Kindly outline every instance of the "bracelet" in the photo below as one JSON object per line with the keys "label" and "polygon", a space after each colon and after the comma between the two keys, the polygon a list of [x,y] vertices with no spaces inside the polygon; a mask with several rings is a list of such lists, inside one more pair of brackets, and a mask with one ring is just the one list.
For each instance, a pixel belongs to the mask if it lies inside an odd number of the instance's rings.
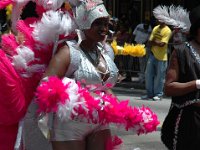
{"label": "bracelet", "polygon": [[199,89],[200,89],[200,80],[196,80],[196,88]]}

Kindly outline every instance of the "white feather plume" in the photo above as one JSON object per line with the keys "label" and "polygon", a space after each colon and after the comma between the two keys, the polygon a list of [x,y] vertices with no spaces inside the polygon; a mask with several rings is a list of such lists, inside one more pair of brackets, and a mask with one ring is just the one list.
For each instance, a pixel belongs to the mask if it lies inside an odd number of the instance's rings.
{"label": "white feather plume", "polygon": [[174,25],[173,26],[180,28],[182,28],[184,30],[189,30],[189,29],[191,25],[189,18],[189,12],[187,10],[180,6],[176,7],[173,5],[172,4],[169,8],[169,12],[170,16],[174,21]]}
{"label": "white feather plume", "polygon": [[15,69],[20,70],[27,69],[28,66],[27,65],[28,63],[34,60],[34,54],[32,50],[31,50],[27,47],[23,46],[19,46],[17,49],[17,53],[18,53],[17,55],[13,56],[13,64],[15,68]]}
{"label": "white feather plume", "polygon": [[68,35],[76,29],[75,24],[68,13],[67,13],[63,15],[63,13],[59,11],[54,11],[50,10],[45,13],[44,14],[42,17],[41,22],[37,22],[39,23],[32,25],[35,27],[33,32],[33,36],[35,40],[40,42],[44,44],[49,44],[55,42],[57,36],[59,35],[63,35],[67,36]]}
{"label": "white feather plume", "polygon": [[37,64],[29,65],[29,63],[35,60],[34,53],[32,50],[27,47],[23,46],[19,46],[17,49],[17,53],[18,53],[17,55],[13,56],[13,62],[12,60],[13,65],[17,71],[18,70],[24,77],[28,77],[32,75],[32,73],[41,72],[43,72],[45,68],[45,65],[41,64]]}
{"label": "white feather plume", "polygon": [[168,6],[164,6],[160,5],[155,8],[154,7],[153,13],[156,19],[157,19],[162,22],[166,23],[167,25],[171,25],[175,27],[180,28],[187,31],[187,29],[188,31],[191,25],[189,19],[189,12],[187,10],[180,6],[173,6],[175,5]]}
{"label": "white feather plume", "polygon": [[76,111],[74,110],[77,108],[81,105],[87,113],[88,110],[86,106],[86,103],[84,99],[82,99],[78,93],[78,86],[74,80],[73,79],[65,78],[62,80],[64,84],[66,84],[70,82],[70,86],[67,90],[66,93],[70,94],[69,95],[69,101],[68,99],[64,105],[63,104],[59,104],[57,114],[60,119],[61,117],[61,120],[67,120],[71,119],[72,115],[75,116],[77,116],[78,115]]}
{"label": "white feather plume", "polygon": [[169,7],[160,5],[158,6],[155,8],[154,7],[153,13],[156,19],[157,19],[162,22],[166,21],[164,22],[170,22],[170,20],[168,19],[170,19],[168,11],[168,8]]}

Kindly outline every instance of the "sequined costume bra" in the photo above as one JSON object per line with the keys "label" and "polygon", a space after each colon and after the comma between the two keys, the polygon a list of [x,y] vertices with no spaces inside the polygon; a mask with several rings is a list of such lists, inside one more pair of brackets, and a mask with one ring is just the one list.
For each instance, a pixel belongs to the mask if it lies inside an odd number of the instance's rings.
{"label": "sequined costume bra", "polygon": [[107,66],[107,71],[109,71],[109,78],[104,81],[101,76],[101,75],[94,65],[91,63],[85,54],[77,44],[77,42],[75,41],[68,41],[66,42],[69,47],[70,51],[70,57],[71,61],[65,76],[68,77],[73,78],[84,86],[90,88],[88,89],[92,91],[95,90],[104,90],[113,87],[117,81],[118,75],[118,70],[115,64],[109,55],[109,52],[106,51],[104,47],[102,47],[98,46],[98,50],[99,48],[101,54],[105,61]]}

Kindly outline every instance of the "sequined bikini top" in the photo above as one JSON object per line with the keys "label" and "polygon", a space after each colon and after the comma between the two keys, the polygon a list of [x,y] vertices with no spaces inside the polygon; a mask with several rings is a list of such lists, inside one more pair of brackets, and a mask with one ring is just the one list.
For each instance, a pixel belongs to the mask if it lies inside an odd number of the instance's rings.
{"label": "sequined bikini top", "polygon": [[74,79],[79,82],[84,86],[88,88],[92,91],[109,89],[110,88],[114,86],[117,81],[118,77],[118,70],[115,64],[108,54],[109,53],[106,53],[105,49],[101,48],[100,51],[101,55],[105,61],[107,66],[107,71],[105,72],[109,71],[109,77],[105,80],[102,79],[102,75],[96,68],[89,60],[86,55],[77,44],[77,42],[75,41],[67,41],[67,45],[69,46],[70,52],[70,60],[71,58],[70,64],[66,73],[66,76]]}

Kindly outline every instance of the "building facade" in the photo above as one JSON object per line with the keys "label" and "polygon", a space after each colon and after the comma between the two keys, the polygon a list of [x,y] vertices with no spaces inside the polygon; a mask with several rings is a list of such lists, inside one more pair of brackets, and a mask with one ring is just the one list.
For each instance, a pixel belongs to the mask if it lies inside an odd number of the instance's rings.
{"label": "building facade", "polygon": [[193,8],[200,4],[200,0],[192,0],[192,2],[191,4],[191,0],[104,0],[105,4],[111,15],[120,19],[121,17],[125,15],[130,22],[132,22],[133,26],[141,22],[145,19],[151,19],[153,15],[152,12],[153,8],[154,8],[158,5],[169,5],[173,4],[176,5],[180,5],[187,9],[189,11]]}

